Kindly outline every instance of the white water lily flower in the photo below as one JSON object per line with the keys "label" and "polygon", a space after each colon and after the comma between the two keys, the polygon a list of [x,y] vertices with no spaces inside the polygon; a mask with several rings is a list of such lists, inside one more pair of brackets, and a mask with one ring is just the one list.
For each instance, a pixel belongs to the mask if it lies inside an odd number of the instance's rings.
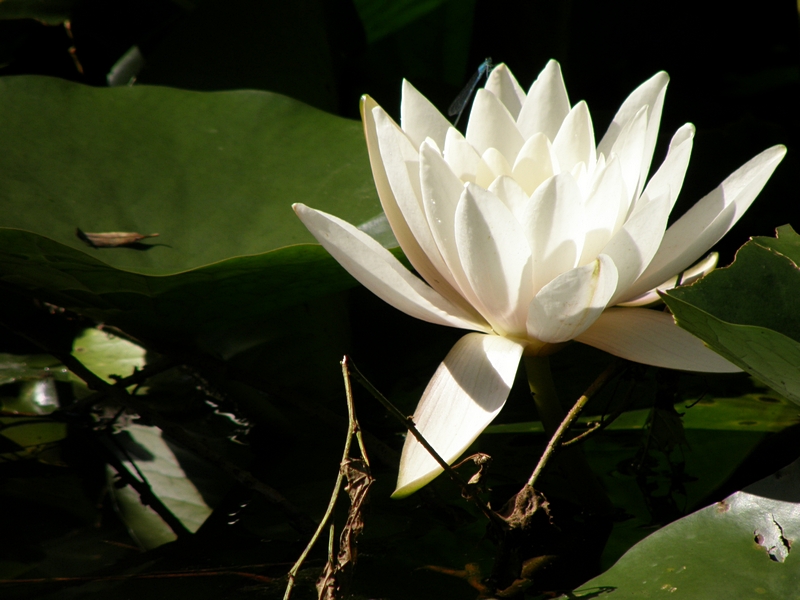
{"label": "white water lily flower", "polygon": [[[362,98],[362,115],[374,178],[385,214],[405,255],[422,278],[418,278],[368,235],[338,218],[296,203],[294,210],[321,244],[360,282],[385,301],[409,315],[433,323],[472,330],[458,341],[431,378],[413,418],[423,435],[446,461],[453,462],[494,418],[505,403],[523,354],[547,355],[572,339],[636,362],[676,369],[717,372],[739,370],[677,326],[669,313],[637,307],[658,298],[654,290],[675,286],[676,275],[694,263],[732,227],[758,194],[786,152],[782,145],[768,149],[741,167],[667,229],[667,219],[681,188],[692,147],[694,127],[687,123],[674,134],[665,160],[648,181],[668,77],[663,71],[642,84],[625,100],[600,143],[596,144],[588,106],[582,101],[571,107],[558,62],[550,61],[526,94],[506,66],[497,66],[475,98],[464,137],[411,85],[404,81],[400,127],[369,97]],[[406,437],[395,496],[406,496],[429,482],[443,471],[411,435]],[[714,258],[695,266],[693,277],[714,267]]]}

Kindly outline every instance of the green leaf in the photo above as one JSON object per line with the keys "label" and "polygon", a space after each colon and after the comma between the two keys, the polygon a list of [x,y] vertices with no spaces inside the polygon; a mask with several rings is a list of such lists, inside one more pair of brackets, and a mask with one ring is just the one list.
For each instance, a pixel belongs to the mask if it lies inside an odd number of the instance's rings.
{"label": "green leaf", "polygon": [[611,569],[580,587],[568,598],[590,598],[605,590],[611,597],[650,598],[665,596],[671,598],[791,598],[797,595],[797,582],[800,578],[800,562],[790,554],[792,541],[800,537],[800,526],[796,517],[800,507],[800,463],[796,462],[772,476],[728,497],[723,501],[685,517],[657,531],[631,548]]}
{"label": "green leaf", "polygon": [[0,5],[0,19],[35,19],[51,25],[58,25],[69,19],[72,12],[79,0],[1,0]]}
{"label": "green leaf", "polygon": [[[298,200],[359,224],[380,213],[359,123],[335,117],[288,98],[266,92],[247,91],[204,93],[143,86],[103,90],[36,76],[0,79],[0,112],[6,146],[14,150],[0,154],[0,197],[5,207],[0,220],[0,280],[93,318],[162,335],[220,329],[353,285],[353,280],[319,247],[290,209]],[[90,248],[75,235],[76,227],[91,234],[118,231],[160,234],[139,248]]]}
{"label": "green leaf", "polygon": [[[117,438],[127,451],[122,459],[131,472],[135,472],[144,478],[154,494],[190,532],[196,532],[213,510],[208,504],[218,501],[227,485],[224,480],[220,481],[218,472],[179,447],[171,445],[164,439],[158,428],[133,424],[126,431],[128,436]],[[176,536],[152,508],[141,503],[138,493],[129,486],[116,488],[112,483],[109,487],[113,493],[122,517],[134,536],[143,548],[150,549],[174,540]],[[188,460],[192,463],[194,478],[188,478],[185,465]],[[200,479],[206,485],[196,484],[198,470],[206,475]],[[114,473],[109,468],[109,477],[113,479]],[[136,471],[131,467],[134,462]]]}
{"label": "green leaf", "polygon": [[745,244],[738,252],[735,261],[730,267],[714,271],[693,285],[669,291],[664,298],[679,325],[701,339],[711,348],[744,370],[763,381],[791,400],[800,403],[800,371],[796,368],[800,361],[800,317],[796,309],[796,300],[800,292],[800,237],[788,226],[778,228],[778,239],[758,237]]}
{"label": "green leaf", "polygon": [[132,374],[135,370],[143,367],[145,363],[145,351],[139,346],[121,338],[97,329],[87,329],[74,340],[72,354],[82,362],[87,368],[107,382],[112,384],[116,381],[110,376],[126,377]]}

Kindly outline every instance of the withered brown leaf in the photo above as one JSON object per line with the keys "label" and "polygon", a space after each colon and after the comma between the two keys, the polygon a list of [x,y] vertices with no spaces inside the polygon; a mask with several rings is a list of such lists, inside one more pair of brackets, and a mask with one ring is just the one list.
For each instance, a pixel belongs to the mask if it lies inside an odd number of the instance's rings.
{"label": "withered brown leaf", "polygon": [[76,228],[76,236],[93,248],[108,248],[128,246],[135,244],[146,238],[158,237],[159,233],[147,234],[142,234],[135,232],[114,232],[92,233],[82,231],[80,228]]}

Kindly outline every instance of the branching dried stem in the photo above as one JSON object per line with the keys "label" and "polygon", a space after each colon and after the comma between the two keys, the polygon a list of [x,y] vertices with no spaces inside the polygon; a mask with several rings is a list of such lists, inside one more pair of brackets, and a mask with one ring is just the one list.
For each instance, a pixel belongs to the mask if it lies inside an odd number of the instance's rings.
{"label": "branching dried stem", "polygon": [[560,446],[561,439],[591,398],[617,371],[620,367],[621,363],[615,360],[601,373],[578,400],[562,421],[548,443],[537,465],[527,483],[527,486],[533,488],[537,480],[551,457]]}
{"label": "branching dried stem", "polygon": [[404,425],[410,434],[414,436],[417,440],[443,469],[454,483],[461,489],[462,496],[475,504],[488,519],[495,525],[499,524],[499,517],[475,492],[473,488],[441,457],[422,435],[416,427],[412,417],[406,416],[398,409],[370,383],[351,360],[350,367],[353,377],[363,385],[371,395],[375,398],[398,420]]}
{"label": "branching dried stem", "polygon": [[[360,428],[355,414],[349,368],[349,360],[346,355],[341,362],[348,412],[348,430],[340,464],[339,472],[325,513],[306,547],[287,575],[288,581],[283,600],[289,600],[296,581],[296,577],[303,563],[323,532],[332,515],[341,490],[342,484],[346,476],[346,468],[350,458],[350,454],[353,437],[357,440],[362,460],[369,468],[369,460],[364,446]],[[334,560],[333,544],[334,540],[334,531],[332,523],[329,531],[328,554],[328,565]]]}
{"label": "branching dried stem", "polygon": [[569,440],[561,443],[560,447],[566,447],[583,442],[588,438],[602,431],[612,424],[626,409],[628,406],[634,386],[631,384],[618,408],[614,410],[611,414],[600,422],[593,423],[589,429]]}
{"label": "branching dried stem", "polygon": [[127,392],[126,387],[139,381],[126,382],[127,378],[114,385],[108,383],[90,370],[80,361],[68,352],[59,351],[49,348],[46,344],[24,332],[19,333],[59,360],[66,367],[85,382],[88,388],[111,398],[134,411],[158,427],[171,439],[212,463],[240,483],[264,496],[270,503],[278,507],[286,516],[288,521],[298,532],[309,533],[315,530],[316,524],[312,519],[293,505],[276,490],[257,479],[253,475],[221,456],[181,427],[171,422],[156,411],[150,409],[143,401]]}

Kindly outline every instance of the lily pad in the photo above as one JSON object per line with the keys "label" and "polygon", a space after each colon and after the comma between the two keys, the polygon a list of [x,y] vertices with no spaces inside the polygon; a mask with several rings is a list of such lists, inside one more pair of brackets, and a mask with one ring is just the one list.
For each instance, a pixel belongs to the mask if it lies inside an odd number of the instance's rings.
{"label": "lily pad", "polygon": [[797,598],[797,582],[800,578],[800,563],[791,552],[792,540],[796,540],[800,534],[797,516],[800,512],[800,461],[788,467],[714,505],[704,508],[661,529],[635,545],[611,569],[580,587],[569,598],[619,597],[632,598],[651,598],[665,596],[672,598]]}
{"label": "lily pad", "polygon": [[789,225],[778,229],[778,238],[755,237],[737,252],[736,261],[730,267],[714,271],[693,285],[673,290],[664,295],[664,299],[680,326],[703,340],[709,347],[791,400],[800,404],[800,320],[796,308],[796,300],[800,292],[800,238]]}
{"label": "lily pad", "polygon": [[[301,201],[359,224],[380,214],[359,123],[327,114],[294,100],[270,92],[244,91],[206,93],[146,86],[98,89],[53,79],[27,76],[0,79],[0,125],[8,151],[0,155],[0,199],[5,207],[0,222],[0,280],[56,304],[123,327],[164,336],[230,326],[353,285],[354,281],[318,246],[290,209],[293,202]],[[76,236],[76,228],[95,233],[120,231],[160,235],[140,242],[138,247],[91,248]]]}

